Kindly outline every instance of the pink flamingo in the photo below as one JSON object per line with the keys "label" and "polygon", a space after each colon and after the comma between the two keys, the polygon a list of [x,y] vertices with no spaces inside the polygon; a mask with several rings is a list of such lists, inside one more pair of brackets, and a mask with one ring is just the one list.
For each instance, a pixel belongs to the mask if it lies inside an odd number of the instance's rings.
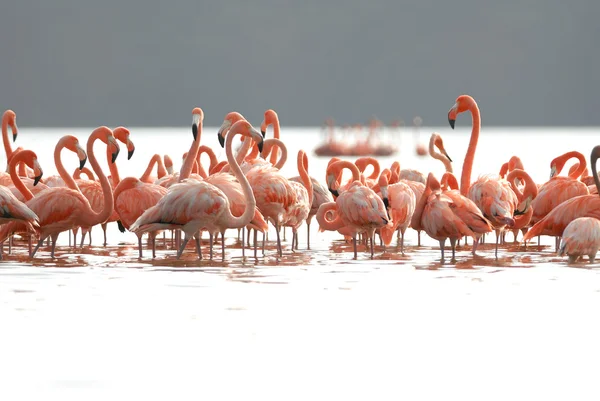
{"label": "pink flamingo", "polygon": [[[17,165],[23,164],[25,159],[22,157],[18,157],[19,154],[25,150],[22,150],[13,154],[9,163],[9,172],[11,180],[14,184],[18,178],[27,187],[29,191],[33,193],[34,195],[48,188],[45,184],[41,183],[37,177],[33,179],[27,177],[19,176],[17,173]],[[19,201],[24,202],[26,199],[24,195],[20,192],[16,185],[11,185],[7,187]]]}
{"label": "pink flamingo", "polygon": [[[139,179],[139,181],[149,184],[153,184],[156,180],[161,178],[167,175],[167,171],[165,166],[163,160],[159,154],[154,154],[150,160],[148,165],[146,169],[142,175]],[[155,166],[157,170],[157,176],[155,177],[151,176]]]}
{"label": "pink flamingo", "polygon": [[388,185],[388,174],[381,174],[379,178],[379,183],[382,199],[387,211],[391,210],[390,216],[392,224],[381,228],[381,235],[385,245],[390,245],[394,232],[398,230],[401,234],[401,252],[404,256],[404,234],[410,223],[416,207],[416,200],[414,192],[408,185],[403,182],[399,182],[394,184]]}
{"label": "pink flamingo", "polygon": [[472,130],[468,150],[464,160],[461,181],[461,194],[473,200],[493,226],[496,232],[496,239],[495,256],[497,259],[498,244],[500,233],[506,226],[511,227],[515,224],[513,217],[517,199],[508,182],[497,175],[487,175],[479,177],[472,185],[470,180],[474,157],[480,130],[480,113],[477,103],[470,95],[462,95],[457,98],[455,103],[448,113],[448,120],[453,129],[457,115],[470,110],[472,117]]}
{"label": "pink flamingo", "polygon": [[[355,164],[347,161],[340,161],[332,164],[328,170],[330,174],[337,175],[343,168],[347,168],[352,171],[354,180],[346,191],[340,193],[335,202],[325,203],[321,205],[317,213],[317,220],[322,228],[328,230],[338,230],[345,227],[349,230],[353,239],[354,255],[355,260],[357,257],[357,251],[356,234],[366,232],[370,242],[371,258],[374,258],[374,251],[373,236],[376,229],[379,229],[390,224],[390,220],[387,213],[386,208],[381,198],[371,189],[365,186],[356,179],[359,177],[359,171]],[[331,210],[337,210],[337,215],[335,219],[330,221],[325,218],[326,214]]]}
{"label": "pink flamingo", "polygon": [[453,190],[442,192],[440,184],[431,172],[428,176],[426,187],[413,216],[413,220],[418,219],[426,233],[431,237],[439,241],[441,252],[441,260],[444,261],[444,248],[446,239],[450,240],[452,251],[452,261],[455,261],[455,255],[456,241],[465,236],[471,236],[474,241],[473,254],[476,252],[477,239],[480,233],[490,232],[492,227],[489,221],[485,219],[481,212],[473,201]]}
{"label": "pink flamingo", "polygon": [[165,167],[168,175],[173,174],[173,162],[170,156],[166,154],[163,157]]}
{"label": "pink flamingo", "polygon": [[[276,112],[271,109],[265,110],[263,121],[261,125],[261,132],[264,138],[266,134],[267,127],[271,125],[273,126],[273,133],[275,139],[280,139],[280,124],[278,116]],[[277,161],[278,156],[278,152],[274,151],[270,156],[269,162],[273,165],[275,165]]]}
{"label": "pink flamingo", "polygon": [[[580,217],[592,217],[600,220],[600,196],[588,194],[573,197],[561,203],[554,208],[545,216],[531,227],[528,232],[524,235],[523,240],[525,243],[530,239],[536,236],[545,235],[560,237],[568,224],[572,221]],[[590,158],[590,162],[596,188],[600,190],[600,181],[597,174],[596,162],[600,155],[600,145],[593,148]]]}
{"label": "pink flamingo", "polygon": [[290,184],[293,190],[296,194],[297,200],[296,204],[288,209],[285,218],[284,226],[288,226],[292,227],[293,234],[292,241],[292,252],[295,244],[295,249],[298,249],[298,237],[297,230],[304,221],[306,221],[310,213],[314,197],[313,187],[311,178],[308,174],[308,158],[304,150],[299,150],[297,158],[297,166],[301,183],[290,179]]}
{"label": "pink flamingo", "polygon": [[570,222],[565,229],[562,236],[562,240],[558,254],[560,256],[567,255],[569,259],[569,263],[574,263],[580,256],[587,255],[590,263],[593,263],[599,247],[600,247],[600,220],[590,217],[580,217]]}
{"label": "pink flamingo", "polygon": [[[237,218],[231,214],[228,198],[222,191],[207,182],[190,179],[184,181],[170,187],[166,195],[153,207],[144,212],[130,228],[132,232],[137,233],[167,229],[179,228],[184,231],[185,237],[178,254],[179,259],[189,239],[195,236],[198,254],[201,259],[199,239],[195,234],[201,229],[206,229],[209,233],[219,231],[222,235],[227,228],[243,228],[253,219],[256,202],[249,183],[235,160],[232,150],[232,139],[237,134],[250,136],[259,143],[262,149],[262,136],[246,120],[240,120],[231,126],[226,142],[226,151],[227,159],[234,175],[241,184],[247,201],[245,210],[241,217]],[[194,119],[193,130],[199,138],[201,133],[203,116],[201,109],[197,108],[193,110]]]}
{"label": "pink flamingo", "polygon": [[[442,162],[444,166],[446,172],[453,173],[452,160],[445,149],[442,137],[439,133],[433,132],[430,138],[428,150],[431,157]],[[440,151],[438,152],[436,151],[436,147]]]}
{"label": "pink flamingo", "polygon": [[3,113],[1,126],[3,143],[7,159],[7,172],[0,172],[0,185],[6,186],[13,185],[13,183],[8,172],[8,165],[13,154],[13,152],[10,141],[8,135],[8,127],[10,126],[13,136],[13,143],[16,139],[18,134],[18,129],[16,123],[16,115],[14,111],[10,110],[7,110]]}
{"label": "pink flamingo", "polygon": [[[538,188],[529,175],[523,170],[516,168],[511,170],[507,177],[507,180],[511,186],[517,197],[518,201],[518,205],[515,209],[514,218],[514,224],[512,228],[512,231],[514,235],[514,242],[516,242],[519,229],[525,234],[527,230],[533,213],[533,208],[531,204],[538,194]],[[524,182],[525,186],[521,192],[518,186],[518,182]]]}
{"label": "pink flamingo", "polygon": [[[557,206],[567,200],[577,196],[590,194],[587,185],[578,180],[578,179],[586,168],[586,163],[585,158],[580,152],[572,151],[564,154],[552,160],[551,165],[551,178],[539,188],[538,196],[532,201],[533,214],[530,222],[534,224],[542,219]],[[566,163],[571,158],[577,158],[579,161],[579,168],[569,177],[558,176]]]}
{"label": "pink flamingo", "polygon": [[[26,204],[32,211],[38,215],[41,228],[38,245],[30,254],[32,258],[48,235],[52,240],[51,258],[54,258],[54,252],[57,238],[60,232],[71,229],[76,226],[90,227],[105,221],[113,212],[113,193],[107,178],[103,173],[93,153],[94,142],[99,139],[106,143],[113,153],[113,162],[119,152],[119,147],[115,140],[110,129],[104,126],[95,129],[90,136],[87,143],[87,151],[90,162],[102,185],[104,196],[104,206],[101,212],[97,213],[91,207],[88,200],[80,193],[75,182],[65,169],[60,159],[60,150],[64,147],[77,153],[77,140],[74,136],[65,142],[59,141],[54,154],[57,170],[67,185],[67,187],[52,187],[39,193],[35,198],[19,180],[16,184],[27,200]],[[21,223],[11,222],[0,228],[0,241],[4,241],[12,232],[25,232],[24,228]]]}

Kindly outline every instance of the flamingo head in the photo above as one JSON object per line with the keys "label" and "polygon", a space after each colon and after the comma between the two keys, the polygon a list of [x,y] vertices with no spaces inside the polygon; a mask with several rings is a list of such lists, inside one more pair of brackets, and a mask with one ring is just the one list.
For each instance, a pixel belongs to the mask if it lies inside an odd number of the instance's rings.
{"label": "flamingo head", "polygon": [[460,95],[456,100],[455,104],[452,107],[448,113],[448,120],[450,125],[453,130],[454,128],[457,115],[468,110],[476,104],[474,100],[471,96],[467,95]]}
{"label": "flamingo head", "polygon": [[195,142],[196,140],[198,135],[199,129],[199,127],[203,121],[203,111],[199,107],[195,107],[192,112],[193,116],[192,131],[194,139]]}
{"label": "flamingo head", "polygon": [[448,161],[452,162],[452,160],[445,149],[442,137],[438,134],[433,132],[432,136],[433,140],[433,145],[438,148],[438,149],[448,160]]}
{"label": "flamingo head", "polygon": [[17,140],[18,131],[16,123],[16,114],[14,111],[10,110],[6,110],[4,113],[3,118],[3,123],[11,127],[11,129],[13,136],[13,142]]}
{"label": "flamingo head", "polygon": [[243,136],[250,137],[257,145],[259,152],[263,152],[263,138],[262,134],[255,129],[248,121],[244,120],[239,120],[231,126],[230,131],[234,134],[240,134]]}
{"label": "flamingo head", "polygon": [[87,155],[84,149],[80,145],[78,140],[75,136],[67,135],[60,139],[66,142],[64,144],[67,149],[77,154],[80,162],[79,170],[82,170],[85,165],[87,161]]}
{"label": "flamingo head", "polygon": [[111,154],[111,163],[115,163],[115,162],[120,151],[120,148],[117,142],[114,137],[115,136],[109,135],[111,136],[107,136],[107,144],[109,151]]}
{"label": "flamingo head", "polygon": [[218,140],[222,148],[225,144],[225,136],[233,124],[241,120],[246,120],[240,113],[236,112],[231,112],[226,115],[222,124],[218,131]]}
{"label": "flamingo head", "polygon": [[123,127],[118,127],[113,130],[113,134],[115,138],[127,146],[128,152],[128,160],[130,160],[134,153],[135,149],[133,142],[129,139],[130,132],[127,128]]}
{"label": "flamingo head", "polygon": [[273,110],[272,109],[268,109],[264,114],[264,118],[262,123],[261,124],[261,133],[265,138],[267,126],[275,124],[278,120],[278,116],[277,113]]}

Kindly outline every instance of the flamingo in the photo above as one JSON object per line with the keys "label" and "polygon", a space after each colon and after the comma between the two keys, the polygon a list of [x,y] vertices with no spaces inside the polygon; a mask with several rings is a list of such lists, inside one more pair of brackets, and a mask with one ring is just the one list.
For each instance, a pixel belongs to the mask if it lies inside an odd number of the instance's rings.
{"label": "flamingo", "polygon": [[450,125],[454,130],[455,121],[458,114],[470,111],[472,116],[472,130],[467,153],[463,165],[460,190],[461,194],[473,200],[493,226],[496,233],[495,257],[497,257],[500,234],[506,226],[511,227],[515,224],[513,217],[517,199],[508,182],[497,175],[490,174],[479,177],[472,185],[470,179],[477,143],[480,131],[480,113],[477,103],[470,95],[462,95],[457,98],[455,103],[448,113],[448,118]]}
{"label": "flamingo", "polygon": [[298,238],[297,229],[308,217],[310,213],[314,197],[314,192],[311,178],[308,174],[308,158],[304,150],[299,150],[297,158],[297,166],[301,183],[290,179],[290,184],[295,192],[297,200],[296,204],[289,208],[286,213],[284,226],[288,226],[292,227],[293,234],[292,241],[292,252],[294,249],[294,243],[297,250],[298,247]]}
{"label": "flamingo", "polygon": [[441,260],[444,261],[444,248],[446,239],[450,240],[452,251],[452,261],[455,261],[455,255],[456,241],[465,236],[470,236],[474,239],[473,255],[476,251],[477,238],[480,233],[492,231],[492,226],[473,201],[454,190],[442,192],[440,184],[431,172],[427,180],[426,187],[413,216],[413,220],[419,220],[426,233],[431,237],[439,241],[441,252]]}
{"label": "flamingo", "polygon": [[[87,143],[87,153],[93,169],[101,183],[104,196],[104,204],[102,210],[97,213],[91,207],[88,200],[79,191],[75,182],[65,169],[60,159],[60,150],[64,147],[77,153],[77,140],[74,136],[68,141],[57,144],[54,155],[57,169],[68,187],[51,187],[41,192],[34,197],[21,182],[17,183],[20,189],[27,199],[26,205],[38,215],[41,228],[38,244],[30,254],[32,258],[46,238],[50,237],[52,241],[51,257],[54,258],[56,240],[60,232],[71,229],[76,226],[90,227],[105,221],[113,212],[113,193],[107,178],[103,173],[93,153],[94,142],[99,139],[106,143],[112,154],[114,163],[119,151],[119,147],[109,128],[103,126],[95,129],[90,136]],[[21,223],[11,222],[0,228],[0,242],[6,239],[12,232],[25,232]]]}
{"label": "flamingo", "polygon": [[574,263],[580,256],[587,255],[590,263],[593,263],[599,247],[600,247],[600,220],[592,217],[580,217],[570,222],[565,229],[562,236],[562,240],[558,254],[560,256],[567,255],[569,259],[569,263]]}
{"label": "flamingo", "polygon": [[[150,184],[134,177],[127,177],[119,182],[114,191],[114,208],[117,213],[120,222],[119,229],[123,232],[131,226],[143,213],[143,212],[157,204],[162,197],[167,193],[167,189],[159,185]],[[142,258],[142,234],[137,234],[138,240],[139,258]],[[154,236],[152,239],[153,246],[152,255],[155,259]]]}
{"label": "flamingo", "polygon": [[[366,232],[371,244],[371,260],[374,256],[374,250],[373,237],[375,230],[391,224],[383,200],[371,189],[363,185],[358,179],[360,173],[355,164],[347,161],[340,161],[332,164],[328,170],[328,175],[337,176],[344,167],[352,171],[354,180],[346,191],[339,194],[334,202],[325,203],[320,206],[316,216],[321,228],[328,230],[338,230],[344,227],[348,229],[353,240],[354,259],[357,259],[357,251],[356,234]],[[337,216],[331,222],[324,217],[331,210],[337,210]],[[330,188],[331,193],[335,191]]]}
{"label": "flamingo", "polygon": [[[260,128],[261,134],[265,137],[268,126],[272,125],[273,129],[274,139],[280,139],[280,124],[279,120],[278,115],[273,109],[267,109],[264,114],[264,118]],[[269,162],[273,165],[275,165],[277,161],[278,153],[276,150],[270,156]]]}
{"label": "flamingo", "polygon": [[166,169],[168,175],[174,174],[173,173],[173,162],[170,156],[166,154],[163,157],[164,165]]}
{"label": "flamingo", "polygon": [[[593,217],[600,220],[600,197],[596,194],[590,194],[573,197],[561,203],[554,208],[545,216],[531,227],[524,236],[522,241],[526,243],[530,239],[539,235],[546,235],[558,237],[562,236],[567,225],[572,221],[580,217]],[[590,159],[592,174],[597,189],[600,189],[600,181],[597,174],[596,162],[600,155],[600,146],[595,146],[591,152]]]}
{"label": "flamingo", "polygon": [[386,246],[390,244],[394,232],[397,230],[401,233],[401,252],[404,256],[404,234],[410,223],[416,207],[416,199],[414,191],[408,185],[403,182],[399,182],[394,184],[388,185],[388,174],[381,174],[379,178],[379,183],[382,199],[387,210],[391,210],[390,216],[392,224],[381,228],[381,236]]}
{"label": "flamingo", "polygon": [[[77,183],[80,191],[88,200],[95,211],[100,212],[104,206],[104,198],[102,186],[99,181],[87,180],[79,180]],[[129,138],[130,133],[128,129],[124,127],[116,127],[113,132],[113,137],[126,145],[128,150],[128,160],[133,156],[135,149],[133,142]],[[117,165],[114,163],[112,150],[107,148],[106,157],[111,174],[109,179],[112,189],[120,182],[120,177]],[[107,233],[106,231],[108,222],[118,221],[119,218],[113,207],[113,212],[107,220],[101,223],[103,234],[103,246],[107,246]],[[80,246],[83,247],[85,236],[89,232],[91,246],[91,227],[82,227],[82,236]],[[74,231],[74,235],[77,233],[77,227]]]}
{"label": "flamingo", "polygon": [[[550,180],[545,183],[539,188],[538,195],[532,202],[533,214],[530,222],[534,224],[541,220],[551,211],[560,204],[567,200],[577,196],[589,194],[589,190],[586,184],[578,180],[579,177],[586,167],[585,157],[579,152],[573,151],[564,154],[552,160]],[[579,161],[579,168],[570,176],[564,177],[559,175],[566,163],[571,158],[577,158]]]}
{"label": "flamingo", "polygon": [[[262,135],[257,131],[245,120],[240,120],[232,125],[226,141],[226,151],[227,159],[234,175],[242,186],[247,202],[245,211],[239,218],[231,215],[228,197],[220,190],[207,182],[188,179],[170,187],[166,195],[154,206],[142,214],[129,230],[135,233],[139,233],[164,229],[180,228],[185,232],[185,237],[177,256],[179,259],[187,243],[199,230],[204,228],[211,232],[219,231],[222,235],[227,228],[240,228],[245,226],[253,219],[256,202],[249,182],[243,174],[233,155],[232,148],[233,137],[237,134],[249,136],[260,144],[258,148],[262,148]],[[201,109],[197,108],[193,112],[194,119],[193,131],[200,138],[202,126],[203,114]],[[201,259],[199,237],[195,236],[198,254]]]}
{"label": "flamingo", "polygon": [[20,153],[25,150],[22,150],[13,154],[9,163],[9,173],[12,183],[15,183],[15,185],[11,185],[6,187],[14,194],[16,198],[22,202],[26,201],[26,198],[16,185],[17,178],[26,186],[28,190],[34,194],[34,195],[48,188],[46,185],[40,182],[41,180],[37,178],[32,179],[28,177],[19,176],[17,173],[17,165],[24,164],[25,156],[18,157]]}
{"label": "flamingo", "polygon": [[[154,154],[150,160],[148,165],[146,169],[142,175],[139,179],[139,181],[149,184],[153,184],[156,180],[161,178],[167,175],[167,171],[163,160],[159,154]],[[152,177],[151,175],[153,170],[156,165],[157,171],[157,177]]]}
{"label": "flamingo", "polygon": [[[512,228],[512,231],[514,235],[514,242],[516,242],[519,229],[525,234],[530,223],[533,212],[532,202],[536,197],[538,193],[538,188],[529,175],[522,169],[515,168],[508,174],[507,179],[518,200],[518,205],[515,209],[514,218],[514,224]],[[518,186],[518,182],[524,182],[525,186],[521,192]]]}
{"label": "flamingo", "polygon": [[[439,133],[433,132],[430,138],[428,150],[431,157],[442,162],[444,166],[446,172],[453,173],[452,160],[449,156],[444,147],[443,139]],[[436,148],[441,152],[438,152],[434,149]]]}

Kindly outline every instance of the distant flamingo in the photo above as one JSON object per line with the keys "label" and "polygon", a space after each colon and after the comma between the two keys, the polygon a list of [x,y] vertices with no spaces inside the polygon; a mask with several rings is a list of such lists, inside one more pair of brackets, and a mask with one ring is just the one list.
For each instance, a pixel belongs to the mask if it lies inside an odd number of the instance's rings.
{"label": "distant flamingo", "polygon": [[448,120],[453,129],[457,115],[470,110],[472,117],[472,130],[469,144],[462,171],[460,192],[475,202],[484,215],[492,224],[496,232],[496,238],[495,257],[497,258],[498,245],[500,234],[506,226],[510,227],[514,225],[513,213],[518,200],[506,180],[502,179],[497,175],[485,175],[480,177],[471,185],[470,180],[472,168],[481,125],[480,113],[477,103],[470,95],[462,95],[457,98],[455,103],[448,113]]}
{"label": "distant flamingo", "polygon": [[304,150],[299,150],[297,158],[297,166],[301,182],[290,180],[291,185],[296,194],[297,199],[296,204],[289,208],[286,212],[284,226],[292,227],[293,234],[292,241],[292,250],[298,249],[298,237],[297,230],[304,221],[306,221],[310,213],[313,201],[314,195],[313,187],[311,178],[308,174],[308,158]]}
{"label": "distant flamingo", "polygon": [[413,216],[413,220],[418,219],[426,233],[431,237],[439,241],[442,261],[444,260],[444,248],[446,239],[450,240],[452,251],[452,261],[455,260],[456,241],[465,236],[471,236],[474,241],[473,253],[476,252],[477,239],[480,233],[492,231],[492,226],[483,216],[473,201],[455,191],[442,192],[440,185],[431,172],[428,176],[426,187]]}
{"label": "distant flamingo", "polygon": [[[263,138],[266,134],[267,127],[271,125],[273,126],[273,133],[275,139],[281,139],[280,132],[280,125],[278,116],[276,112],[271,109],[267,109],[264,114],[264,118],[260,128]],[[272,165],[276,164],[278,156],[278,152],[276,151],[271,153],[269,161]]]}
{"label": "distant flamingo", "polygon": [[[592,217],[600,220],[600,196],[591,194],[573,197],[561,203],[554,208],[545,216],[539,221],[532,226],[523,238],[523,243],[534,237],[540,235],[546,235],[558,237],[562,236],[565,229],[570,222],[580,217]],[[600,190],[600,181],[598,178],[596,164],[597,160],[600,156],[600,146],[594,147],[590,156],[590,162],[596,188]]]}
{"label": "distant flamingo", "polygon": [[408,185],[403,182],[399,182],[394,184],[388,185],[388,181],[387,174],[381,174],[379,178],[379,185],[383,202],[387,210],[392,212],[389,215],[391,219],[391,224],[381,228],[381,235],[385,245],[390,245],[394,233],[397,229],[401,234],[401,252],[404,256],[404,234],[410,223],[416,207],[416,200],[414,192]]}
{"label": "distant flamingo", "polygon": [[558,256],[567,255],[570,263],[574,263],[578,258],[587,255],[590,263],[594,263],[595,257],[600,246],[600,220],[592,217],[580,217],[570,222],[565,229],[562,236],[562,241],[558,252]]}
{"label": "distant flamingo", "polygon": [[[54,258],[54,252],[57,238],[60,232],[71,229],[76,226],[86,226],[90,227],[105,221],[111,214],[113,210],[112,190],[107,178],[103,173],[93,153],[94,142],[99,139],[106,143],[116,158],[119,148],[112,134],[111,130],[106,127],[99,127],[93,131],[88,140],[87,149],[89,160],[102,185],[104,196],[104,207],[100,213],[96,213],[91,207],[88,200],[79,192],[74,180],[66,171],[61,162],[59,144],[55,149],[55,159],[59,173],[68,187],[53,187],[41,192],[35,197],[20,183],[20,188],[29,200],[25,203],[32,211],[38,215],[41,228],[40,239],[30,256],[33,257],[43,242],[49,235],[52,239],[51,257]],[[24,227],[20,224],[12,222],[0,228],[0,242],[6,239],[12,232],[25,232]],[[67,149],[77,153],[77,138],[73,137],[69,143],[64,144]]]}
{"label": "distant flamingo", "polygon": [[[214,186],[205,182],[190,179],[172,186],[164,197],[153,207],[144,212],[131,228],[134,233],[139,233],[164,229],[180,228],[185,232],[185,237],[177,256],[180,257],[188,241],[201,229],[205,229],[210,232],[220,231],[222,235],[227,228],[240,228],[246,226],[254,216],[256,202],[249,183],[236,162],[232,150],[232,141],[235,134],[250,136],[262,146],[262,135],[257,131],[245,120],[240,120],[231,126],[226,142],[226,152],[228,161],[233,173],[242,186],[247,202],[243,215],[237,218],[231,214],[228,199],[224,193]],[[201,136],[203,114],[201,109],[197,108],[193,110],[194,121],[193,126],[194,136]],[[196,235],[197,250],[201,258],[199,239]]]}
{"label": "distant flamingo", "polygon": [[[586,167],[585,157],[579,152],[573,151],[564,154],[552,160],[551,165],[551,178],[539,188],[538,195],[532,202],[533,214],[530,222],[534,224],[541,220],[551,211],[560,204],[567,200],[577,196],[590,194],[587,185],[578,180],[579,177]],[[570,158],[577,158],[579,161],[579,168],[569,177],[558,176],[566,163]]]}
{"label": "distant flamingo", "polygon": [[[452,161],[445,149],[444,146],[443,140],[440,134],[433,132],[430,138],[428,150],[431,157],[442,162],[444,166],[446,172],[453,173]],[[437,152],[435,149],[436,147],[441,152]]]}
{"label": "distant flamingo", "polygon": [[[356,235],[360,233],[366,233],[371,245],[371,259],[374,255],[374,250],[373,237],[375,230],[391,224],[384,204],[381,198],[371,189],[365,186],[356,179],[359,177],[359,171],[355,164],[347,161],[340,161],[332,164],[327,172],[336,176],[344,168],[348,168],[352,171],[354,180],[346,191],[340,193],[335,202],[327,203],[321,205],[317,214],[317,219],[322,229],[330,230],[338,230],[344,227],[348,228],[353,239],[354,253],[354,259],[357,259],[357,250]],[[337,210],[337,215],[333,222],[324,218],[329,210]]]}

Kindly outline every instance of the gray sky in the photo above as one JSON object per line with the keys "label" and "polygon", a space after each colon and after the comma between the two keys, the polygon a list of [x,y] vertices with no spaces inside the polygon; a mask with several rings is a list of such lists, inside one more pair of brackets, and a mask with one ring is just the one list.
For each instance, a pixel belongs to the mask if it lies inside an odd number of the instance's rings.
{"label": "gray sky", "polygon": [[266,108],[276,109],[283,125],[298,126],[320,125],[326,117],[332,116],[338,124],[365,122],[374,114],[387,123],[398,117],[408,122],[416,115],[422,116],[425,125],[446,125],[447,112],[459,94],[469,93],[480,103],[483,125],[600,125],[600,48],[599,0],[508,0],[504,1],[458,0],[421,0],[404,2],[396,0],[257,0],[199,1],[113,0],[91,1],[86,0],[6,1],[0,15],[0,109],[12,108],[17,113],[19,126],[181,126],[190,124],[192,107],[199,106],[205,111],[205,125],[218,126],[227,112],[237,110],[254,123],[259,123]]}

